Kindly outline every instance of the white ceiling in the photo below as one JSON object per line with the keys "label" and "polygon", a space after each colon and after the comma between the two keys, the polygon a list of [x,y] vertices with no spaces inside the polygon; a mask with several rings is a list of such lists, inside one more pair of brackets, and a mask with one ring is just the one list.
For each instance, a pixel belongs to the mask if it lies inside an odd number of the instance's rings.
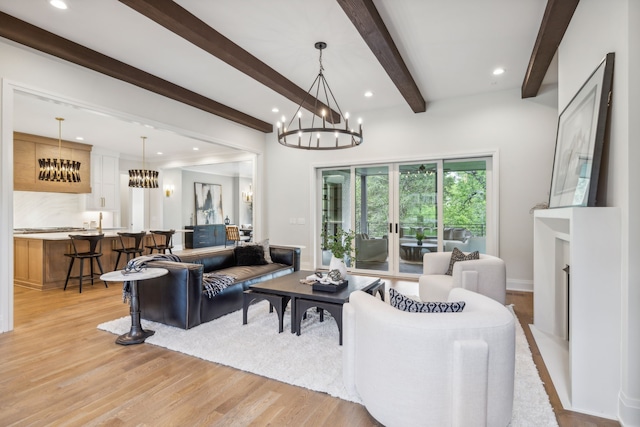
{"label": "white ceiling", "polygon": [[[544,0],[373,0],[427,103],[427,115],[430,101],[521,87],[546,4]],[[367,111],[397,107],[404,108],[407,115],[414,114],[344,12],[335,0],[175,0],[180,5],[299,86],[307,91],[318,72],[318,52],[314,47],[315,41],[325,41],[329,45],[323,54],[324,73],[342,109],[366,120]],[[283,113],[292,115],[297,106],[290,101],[116,0],[67,0],[68,10],[55,9],[45,0],[0,0],[0,10],[8,14],[136,67],[269,123],[275,123]],[[195,145],[205,152],[229,152],[227,148],[164,131],[27,96],[17,96],[15,128],[20,131],[58,138],[56,116],[64,116],[63,139],[83,136],[86,142],[121,152],[123,156],[138,158],[141,154],[140,135],[147,136],[147,153],[154,155],[159,151],[169,158],[182,157]],[[544,83],[558,81],[553,63]],[[492,76],[495,67],[502,67],[507,71],[501,76]],[[370,99],[362,96],[368,89],[375,94]],[[271,112],[275,106],[280,113]]]}

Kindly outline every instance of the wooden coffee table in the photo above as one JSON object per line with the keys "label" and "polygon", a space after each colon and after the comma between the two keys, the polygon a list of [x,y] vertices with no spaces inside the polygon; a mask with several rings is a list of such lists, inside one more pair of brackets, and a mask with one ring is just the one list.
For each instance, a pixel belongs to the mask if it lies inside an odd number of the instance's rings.
{"label": "wooden coffee table", "polygon": [[267,299],[276,310],[279,318],[279,329],[282,333],[282,322],[284,311],[289,301],[291,301],[291,333],[301,334],[300,323],[307,309],[317,307],[323,310],[327,310],[336,320],[340,334],[339,341],[342,345],[342,307],[344,303],[348,302],[350,294],[358,289],[374,295],[378,292],[384,301],[384,283],[380,278],[352,275],[347,275],[348,286],[334,293],[313,290],[312,285],[302,284],[300,280],[312,275],[312,271],[296,271],[296,272],[267,281],[252,285],[244,292],[243,309],[243,324],[247,324],[247,309],[253,300]]}

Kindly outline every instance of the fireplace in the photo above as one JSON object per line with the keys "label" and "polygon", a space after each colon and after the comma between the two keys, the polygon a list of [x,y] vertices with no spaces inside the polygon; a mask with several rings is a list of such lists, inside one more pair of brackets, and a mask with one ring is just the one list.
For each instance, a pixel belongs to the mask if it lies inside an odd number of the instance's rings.
{"label": "fireplace", "polygon": [[540,210],[535,211],[534,226],[534,323],[530,328],[564,409],[615,419],[617,412],[617,395],[620,388],[620,252],[620,214],[618,208],[589,208],[582,207]]}

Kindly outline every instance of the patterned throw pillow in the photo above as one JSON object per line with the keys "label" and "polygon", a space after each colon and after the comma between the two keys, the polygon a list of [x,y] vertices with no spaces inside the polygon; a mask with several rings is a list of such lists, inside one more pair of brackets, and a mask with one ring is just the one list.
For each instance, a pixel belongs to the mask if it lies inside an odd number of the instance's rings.
{"label": "patterned throw pillow", "polygon": [[390,287],[389,291],[390,297],[390,305],[403,311],[424,313],[447,312],[461,312],[464,308],[466,304],[464,301],[454,302],[420,302],[402,295],[394,289]]}
{"label": "patterned throw pillow", "polygon": [[448,275],[452,275],[454,264],[459,261],[474,260],[479,260],[479,251],[475,251],[470,253],[466,255],[455,246],[452,252],[448,271],[444,274]]}

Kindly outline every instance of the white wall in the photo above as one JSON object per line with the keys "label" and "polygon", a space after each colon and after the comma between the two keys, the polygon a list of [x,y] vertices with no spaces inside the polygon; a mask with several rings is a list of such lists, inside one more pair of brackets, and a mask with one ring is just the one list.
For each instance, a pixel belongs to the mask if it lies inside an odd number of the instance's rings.
{"label": "white wall", "polygon": [[[532,239],[533,219],[529,211],[536,204],[548,201],[557,126],[557,93],[555,88],[545,88],[537,98],[521,100],[519,89],[429,103],[425,113],[414,114],[407,107],[370,113],[363,117],[364,143],[357,148],[327,152],[312,152],[282,147],[277,142],[276,135],[268,135],[265,171],[267,171],[265,197],[269,238],[274,243],[303,245],[302,264],[313,269],[313,213],[309,196],[314,190],[313,166],[346,165],[368,162],[383,162],[464,155],[499,150],[499,192],[500,254],[506,262],[510,288],[532,288]],[[290,224],[289,218],[305,218],[305,225]]]}
{"label": "white wall", "polygon": [[622,258],[621,263],[621,342],[622,356],[621,389],[618,398],[618,416],[622,424],[628,426],[640,426],[640,367],[637,362],[640,358],[640,338],[637,333],[640,320],[638,305],[640,298],[640,247],[637,243],[640,239],[640,225],[637,219],[637,213],[640,209],[640,195],[637,189],[640,176],[638,165],[640,150],[638,143],[640,136],[640,126],[638,119],[640,112],[640,84],[637,77],[640,73],[640,6],[638,0],[611,0],[604,2],[597,0],[583,0],[579,4],[559,50],[559,105],[565,106],[573,95],[603,57],[609,52],[616,52],[611,113],[606,206],[621,207]]}

